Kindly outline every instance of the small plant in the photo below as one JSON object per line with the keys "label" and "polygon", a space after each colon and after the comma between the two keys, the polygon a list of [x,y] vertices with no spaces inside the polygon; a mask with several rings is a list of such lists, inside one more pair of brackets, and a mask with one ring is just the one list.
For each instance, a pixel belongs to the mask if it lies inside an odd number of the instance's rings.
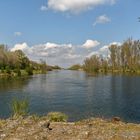
{"label": "small plant", "polygon": [[48,113],[47,117],[48,117],[50,121],[55,122],[66,122],[68,120],[68,116],[66,114],[59,112],[51,112],[49,113]]}
{"label": "small plant", "polygon": [[36,122],[41,118],[36,114],[34,114],[30,117]]}
{"label": "small plant", "polygon": [[6,122],[5,120],[0,120],[0,128],[4,127],[4,126]]}
{"label": "small plant", "polygon": [[14,99],[12,102],[12,107],[13,117],[17,117],[15,118],[26,115],[28,113],[29,103],[27,99],[22,100]]}

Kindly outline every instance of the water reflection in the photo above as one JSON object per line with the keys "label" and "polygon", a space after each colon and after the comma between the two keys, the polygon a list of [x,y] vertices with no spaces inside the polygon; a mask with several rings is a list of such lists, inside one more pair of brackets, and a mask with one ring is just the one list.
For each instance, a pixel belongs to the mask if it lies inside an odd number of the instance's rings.
{"label": "water reflection", "polygon": [[20,98],[25,97],[29,98],[30,102],[30,113],[34,113],[42,115],[46,114],[51,111],[58,111],[63,112],[69,115],[70,121],[78,120],[90,117],[105,117],[110,118],[114,116],[119,116],[126,121],[140,122],[140,107],[139,109],[140,103],[139,101],[140,97],[140,87],[139,85],[140,81],[140,77],[134,76],[108,75],[102,76],[104,75],[99,75],[94,77],[88,76],[83,72],[79,71],[53,71],[55,72],[50,72],[46,75],[36,75],[28,79],[11,81],[13,80],[5,81],[0,80],[0,93],[5,93],[0,95],[0,107],[2,106],[1,110],[0,117],[7,117],[10,113],[6,102],[10,102],[15,96]]}
{"label": "water reflection", "polygon": [[29,77],[27,78],[28,77],[24,78],[20,77],[22,78],[14,78],[8,77],[10,78],[0,78],[0,93],[1,93],[14,89],[21,89],[27,85],[29,81]]}

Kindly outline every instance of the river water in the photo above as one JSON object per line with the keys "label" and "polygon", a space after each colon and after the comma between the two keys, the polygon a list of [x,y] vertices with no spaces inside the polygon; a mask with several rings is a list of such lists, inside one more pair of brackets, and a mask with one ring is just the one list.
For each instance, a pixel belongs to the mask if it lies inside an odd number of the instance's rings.
{"label": "river water", "polygon": [[62,70],[60,71],[52,71],[45,75],[35,75],[31,77],[26,78],[14,79],[0,79],[0,117],[3,118],[9,117],[11,113],[11,102],[15,97],[21,99],[27,98],[30,104],[29,107],[29,113],[32,114],[45,115],[49,112],[53,111],[57,111],[66,113],[69,117],[69,121],[75,121],[92,117],[96,117],[111,118],[115,116],[119,116],[123,120],[127,122],[133,122],[140,123],[140,76],[131,76],[113,75],[109,75],[87,76],[84,72],[80,71],[74,71]]}

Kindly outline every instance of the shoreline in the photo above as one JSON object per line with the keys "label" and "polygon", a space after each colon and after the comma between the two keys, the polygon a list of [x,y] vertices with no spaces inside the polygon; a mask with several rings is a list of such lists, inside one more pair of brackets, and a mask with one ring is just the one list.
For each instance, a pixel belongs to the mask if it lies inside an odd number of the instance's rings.
{"label": "shoreline", "polygon": [[[107,120],[99,118],[92,118],[75,122],[49,122],[48,117],[45,116],[41,117],[33,116],[29,116],[24,118],[22,117],[15,119],[11,118],[4,120],[0,120],[0,139],[5,140],[37,140],[67,140],[95,140],[93,139],[102,140],[136,140],[140,139],[140,124],[128,123],[122,122],[116,118],[117,119]],[[48,122],[50,123],[48,128]]]}

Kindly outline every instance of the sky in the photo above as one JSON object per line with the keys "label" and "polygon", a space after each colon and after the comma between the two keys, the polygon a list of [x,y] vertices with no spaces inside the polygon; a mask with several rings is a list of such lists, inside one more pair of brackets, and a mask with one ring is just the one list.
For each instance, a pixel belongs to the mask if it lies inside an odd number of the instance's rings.
{"label": "sky", "polygon": [[108,53],[108,46],[111,44],[120,44],[124,41],[131,37],[134,39],[139,39],[140,33],[140,22],[138,22],[138,17],[140,17],[140,0],[74,0],[11,0],[0,0],[0,44],[6,44],[11,51],[22,49],[29,58],[37,61],[41,59],[46,60],[47,63],[53,65],[59,65],[63,67],[68,67],[71,65],[79,63],[82,64],[85,58],[92,56],[94,54],[101,54],[107,57]]}

